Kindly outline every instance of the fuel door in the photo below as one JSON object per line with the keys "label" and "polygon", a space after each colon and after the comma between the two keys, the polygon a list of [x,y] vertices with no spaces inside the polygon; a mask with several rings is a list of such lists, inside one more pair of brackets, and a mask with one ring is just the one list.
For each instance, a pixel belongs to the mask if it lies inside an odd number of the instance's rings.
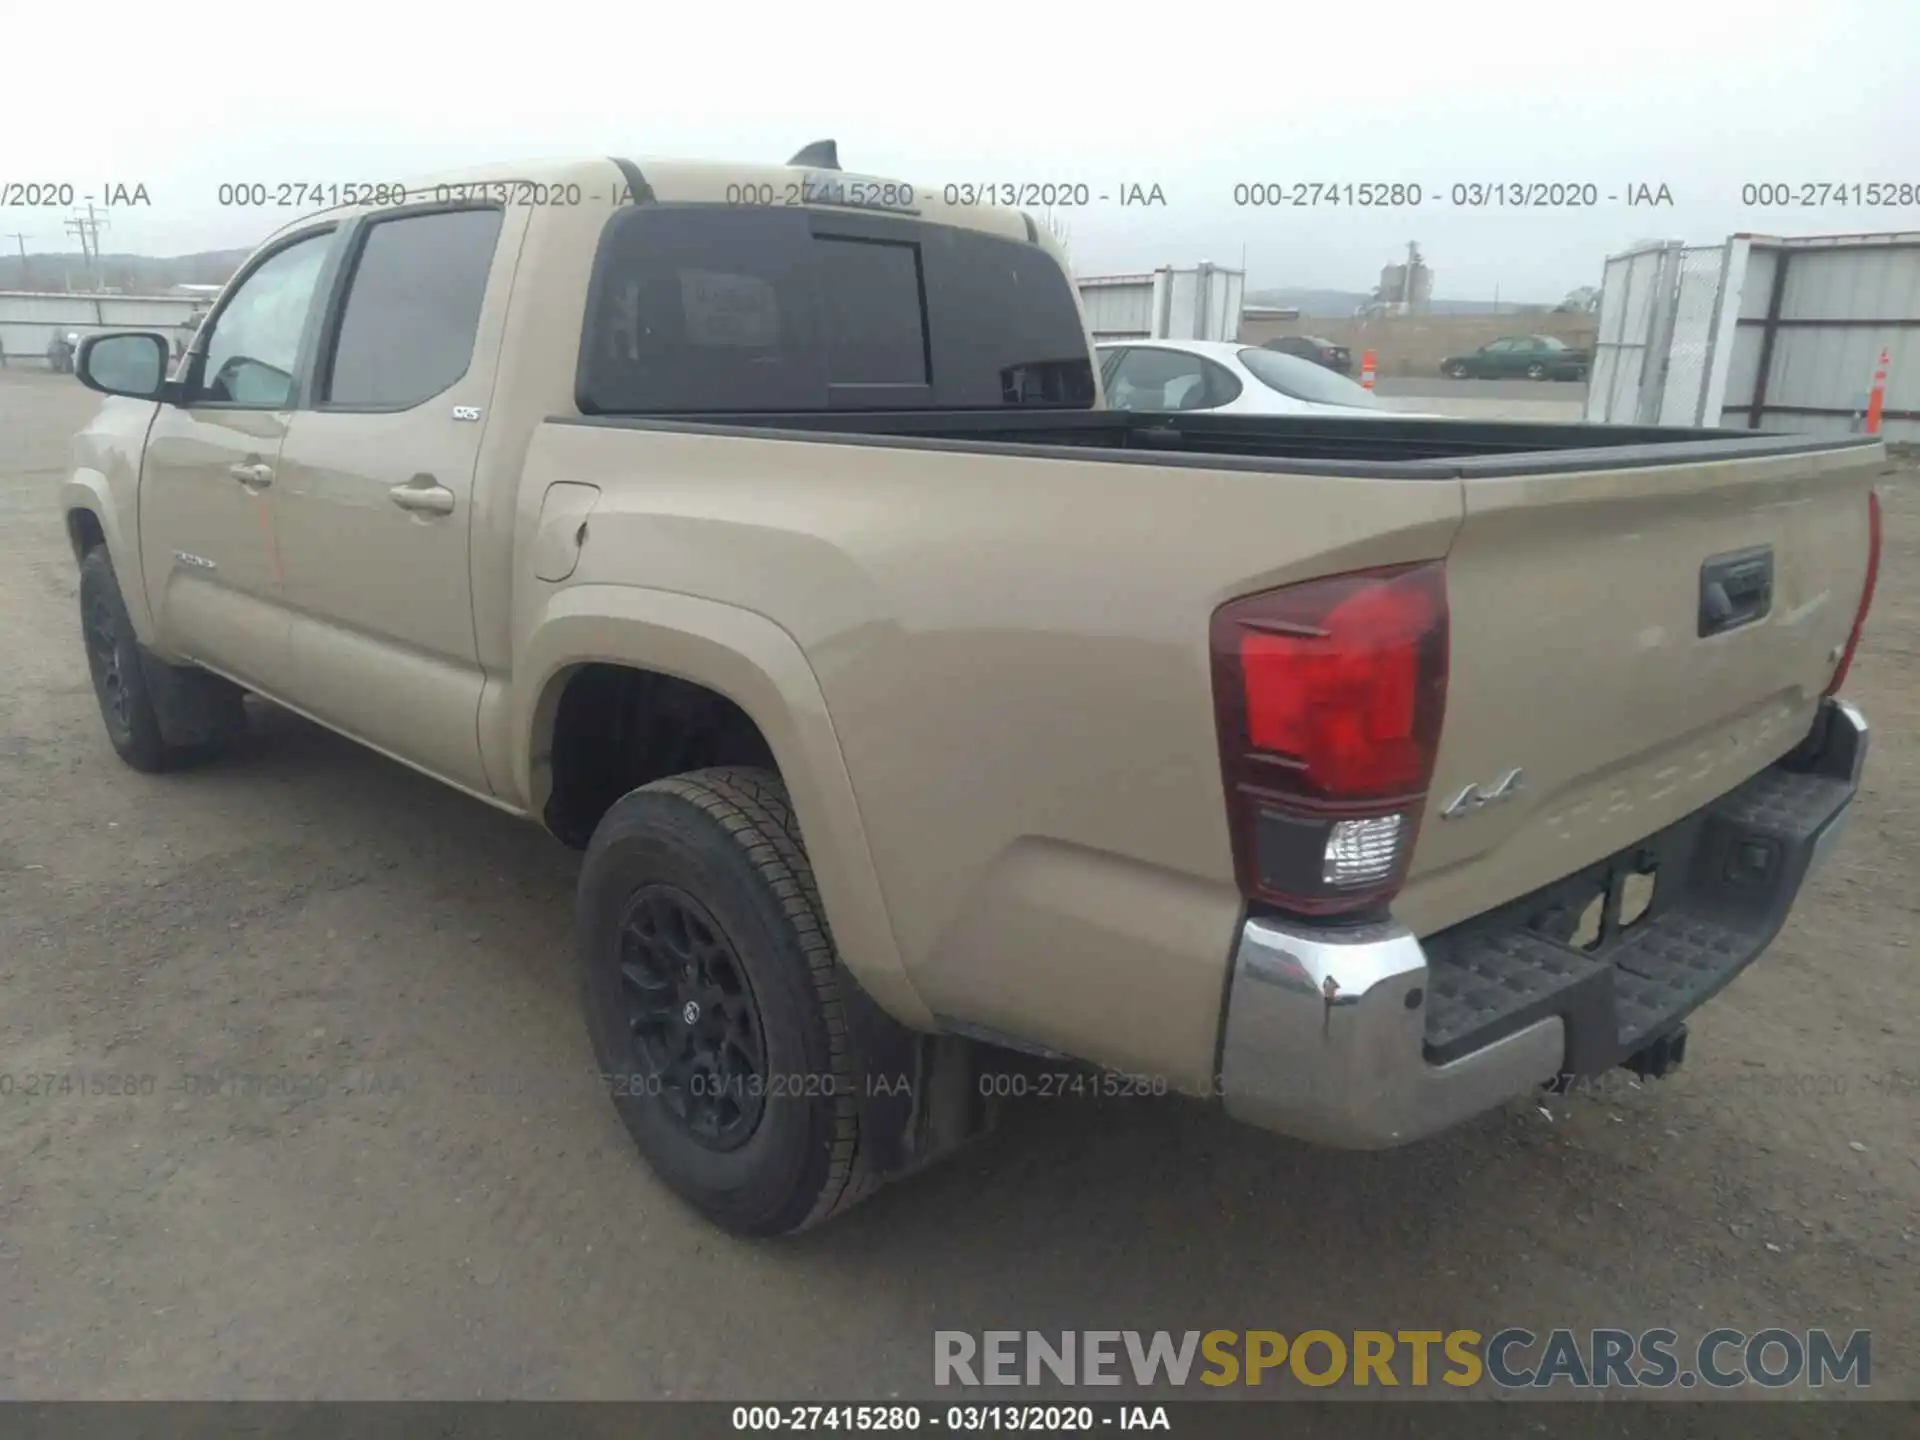
{"label": "fuel door", "polygon": [[589,532],[589,516],[600,495],[599,487],[587,484],[562,482],[550,485],[543,498],[532,546],[534,573],[541,581],[556,582],[569,578],[575,569]]}

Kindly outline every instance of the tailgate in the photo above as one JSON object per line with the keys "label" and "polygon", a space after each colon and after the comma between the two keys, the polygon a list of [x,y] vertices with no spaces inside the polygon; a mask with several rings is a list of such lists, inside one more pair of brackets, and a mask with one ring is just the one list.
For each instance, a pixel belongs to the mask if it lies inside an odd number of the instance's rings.
{"label": "tailgate", "polygon": [[1393,908],[1416,933],[1428,934],[1517,897],[1636,842],[1723,794],[1786,752],[1806,733],[1851,631],[1866,576],[1869,548],[1868,491],[1885,458],[1878,446],[1820,452],[1553,474],[1467,474],[1463,525],[1446,561],[1451,650],[1444,727],[1408,884]]}

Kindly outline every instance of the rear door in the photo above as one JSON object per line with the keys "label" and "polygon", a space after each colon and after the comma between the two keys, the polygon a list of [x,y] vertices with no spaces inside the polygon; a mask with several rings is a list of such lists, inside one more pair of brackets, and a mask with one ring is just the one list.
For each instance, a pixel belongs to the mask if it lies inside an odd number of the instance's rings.
{"label": "rear door", "polygon": [[303,339],[316,322],[321,281],[337,233],[329,226],[291,236],[259,254],[225,295],[181,376],[186,389],[181,403],[158,406],[143,449],[138,528],[148,597],[161,640],[168,648],[272,693],[283,688],[288,672],[286,592],[275,536],[277,467],[284,435],[298,401],[298,368]]}
{"label": "rear door", "polygon": [[1451,659],[1443,733],[1409,886],[1395,906],[1418,929],[1450,924],[1611,855],[1720,796],[1785,753],[1806,733],[1854,622],[1869,560],[1868,491],[1881,462],[1873,446],[1841,451],[1601,470],[1524,473],[1522,460],[1490,462],[1465,481],[1465,520],[1447,559]]}
{"label": "rear door", "polygon": [[468,788],[486,792],[475,721],[483,680],[476,645],[469,560],[472,490],[524,209],[467,206],[416,209],[362,219],[347,237],[341,284],[331,299],[316,358],[313,405],[291,418],[279,461],[280,542],[290,608],[291,702],[324,722]]}

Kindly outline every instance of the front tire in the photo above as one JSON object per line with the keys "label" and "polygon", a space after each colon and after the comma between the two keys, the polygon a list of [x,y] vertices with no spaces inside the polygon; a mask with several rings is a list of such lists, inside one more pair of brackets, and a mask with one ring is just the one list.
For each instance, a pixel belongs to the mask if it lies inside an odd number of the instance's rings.
{"label": "front tire", "polygon": [[79,590],[84,642],[96,696],[111,745],[123,761],[138,772],[158,773],[173,767],[180,756],[165,741],[141,661],[138,644],[111,561],[103,545],[91,550],[81,562]]}
{"label": "front tire", "polygon": [[196,667],[167,664],[146,651],[137,640],[107,548],[99,544],[81,560],[80,601],[83,639],[102,720],[115,751],[128,766],[144,773],[159,773],[210,758],[244,734],[247,728],[242,692],[228,680]]}
{"label": "front tire", "polygon": [[785,786],[770,770],[719,766],[657,781],[624,795],[602,818],[589,845],[579,884],[575,924],[587,1021],[599,1068],[622,1120],[645,1159],[666,1184],[717,1225],[744,1236],[779,1235],[811,1227],[850,1206],[878,1185],[861,1143],[855,1088],[859,1072],[842,991],[851,981],[838,964]]}
{"label": "front tire", "polygon": [[1469,371],[1467,366],[1463,363],[1455,362],[1444,367],[1444,372],[1447,377],[1457,380],[1467,379]]}
{"label": "front tire", "polygon": [[1544,381],[1547,377],[1547,368],[1542,362],[1532,362],[1527,367],[1525,371],[1527,378],[1536,381]]}

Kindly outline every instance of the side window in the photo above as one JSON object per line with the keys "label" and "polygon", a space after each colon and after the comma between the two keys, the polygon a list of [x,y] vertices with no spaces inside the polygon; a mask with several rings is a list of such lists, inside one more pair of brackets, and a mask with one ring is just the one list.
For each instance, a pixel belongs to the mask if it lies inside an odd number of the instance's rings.
{"label": "side window", "polygon": [[213,323],[194,401],[271,409],[290,405],[299,344],[333,234],[331,230],[304,237],[269,257],[245,279]]}
{"label": "side window", "polygon": [[1204,403],[1207,409],[1227,404],[1238,398],[1243,388],[1239,379],[1223,366],[1211,361],[1205,361],[1204,368],[1207,388]]}
{"label": "side window", "polygon": [[1515,342],[1509,339],[1501,339],[1490,343],[1485,347],[1486,353],[1506,353],[1512,351],[1515,347]]}
{"label": "side window", "polygon": [[1177,351],[1142,347],[1129,350],[1116,370],[1109,398],[1112,408],[1147,411],[1177,411],[1207,407],[1207,381],[1203,363],[1197,356]]}
{"label": "side window", "polygon": [[1110,392],[1113,385],[1118,367],[1128,352],[1125,348],[1108,350],[1100,355],[1100,361],[1103,386]]}
{"label": "side window", "polygon": [[320,399],[332,407],[394,409],[415,406],[442,392],[463,376],[470,364],[482,305],[504,216],[498,208],[420,214],[379,221],[369,226],[354,265]]}

